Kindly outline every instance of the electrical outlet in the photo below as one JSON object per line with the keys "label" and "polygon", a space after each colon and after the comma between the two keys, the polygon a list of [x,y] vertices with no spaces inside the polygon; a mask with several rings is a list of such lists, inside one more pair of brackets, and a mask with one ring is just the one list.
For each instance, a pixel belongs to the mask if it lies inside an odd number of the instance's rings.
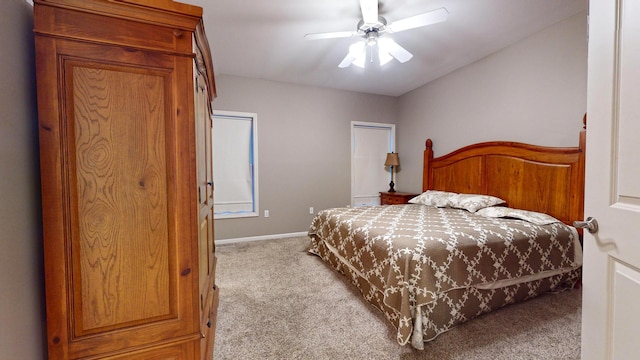
{"label": "electrical outlet", "polygon": [[264,217],[267,218],[270,216],[269,210],[264,210]]}
{"label": "electrical outlet", "polygon": [[309,214],[314,214],[314,208],[313,207],[309,207]]}

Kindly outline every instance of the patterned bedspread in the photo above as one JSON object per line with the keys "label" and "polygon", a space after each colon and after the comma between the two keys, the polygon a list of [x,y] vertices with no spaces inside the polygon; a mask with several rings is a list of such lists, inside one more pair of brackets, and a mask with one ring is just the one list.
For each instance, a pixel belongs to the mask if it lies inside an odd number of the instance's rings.
{"label": "patterned bedspread", "polygon": [[456,209],[407,204],[386,206],[337,208],[322,211],[314,218],[309,231],[311,242],[309,250],[346,275],[359,289],[366,300],[381,310],[397,330],[397,341],[403,345],[409,342],[419,350],[428,341],[457,324],[499,307],[535,296],[539,293],[572,285],[578,279],[581,262],[581,250],[576,229],[561,223],[540,226],[520,220],[491,218]]}

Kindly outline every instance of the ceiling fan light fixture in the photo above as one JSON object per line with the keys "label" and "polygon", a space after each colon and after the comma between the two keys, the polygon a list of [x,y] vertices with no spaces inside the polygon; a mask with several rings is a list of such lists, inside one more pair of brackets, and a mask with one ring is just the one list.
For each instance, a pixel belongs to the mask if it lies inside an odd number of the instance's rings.
{"label": "ceiling fan light fixture", "polygon": [[353,64],[361,68],[364,68],[365,66],[366,56],[367,52],[366,51],[366,46],[355,59],[353,62]]}
{"label": "ceiling fan light fixture", "polygon": [[388,52],[383,50],[382,47],[378,46],[378,54],[380,65],[381,66],[383,66],[392,60],[393,58]]}
{"label": "ceiling fan light fixture", "polygon": [[346,56],[338,66],[341,68],[344,68],[349,66],[353,63],[361,67],[364,67],[364,62],[366,55],[366,42],[362,41],[358,41],[350,46],[348,54]]}
{"label": "ceiling fan light fixture", "polygon": [[371,47],[373,47],[377,43],[379,36],[378,32],[376,31],[370,31],[366,33],[366,38],[365,36],[366,42],[366,44]]}
{"label": "ceiling fan light fixture", "polygon": [[387,37],[381,37],[380,39],[379,37],[378,43],[379,51],[382,52],[390,53],[390,42],[393,41],[393,40]]}

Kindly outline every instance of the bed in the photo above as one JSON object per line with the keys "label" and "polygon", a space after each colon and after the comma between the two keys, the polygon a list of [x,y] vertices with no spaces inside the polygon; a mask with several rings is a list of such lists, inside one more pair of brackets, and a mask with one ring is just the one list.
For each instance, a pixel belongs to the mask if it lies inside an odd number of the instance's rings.
{"label": "bed", "polygon": [[398,343],[423,350],[424,344],[459,324],[506,305],[527,300],[540,294],[574,287],[580,281],[582,257],[581,233],[570,224],[583,218],[585,144],[585,129],[580,132],[578,147],[545,147],[514,142],[496,141],[470,145],[440,157],[433,157],[433,142],[427,139],[424,157],[422,194],[412,200],[410,204],[338,208],[323,210],[314,217],[309,230],[309,253],[316,255],[345,276],[357,287],[366,301],[380,310],[396,329]]}

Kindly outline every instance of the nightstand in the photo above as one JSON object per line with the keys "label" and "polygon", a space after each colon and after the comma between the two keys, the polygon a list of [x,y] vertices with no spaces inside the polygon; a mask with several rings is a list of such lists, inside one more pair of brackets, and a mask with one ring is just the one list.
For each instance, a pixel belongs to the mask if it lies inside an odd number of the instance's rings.
{"label": "nightstand", "polygon": [[397,192],[380,192],[380,201],[381,205],[402,204],[406,204],[412,198],[419,195],[415,193]]}

